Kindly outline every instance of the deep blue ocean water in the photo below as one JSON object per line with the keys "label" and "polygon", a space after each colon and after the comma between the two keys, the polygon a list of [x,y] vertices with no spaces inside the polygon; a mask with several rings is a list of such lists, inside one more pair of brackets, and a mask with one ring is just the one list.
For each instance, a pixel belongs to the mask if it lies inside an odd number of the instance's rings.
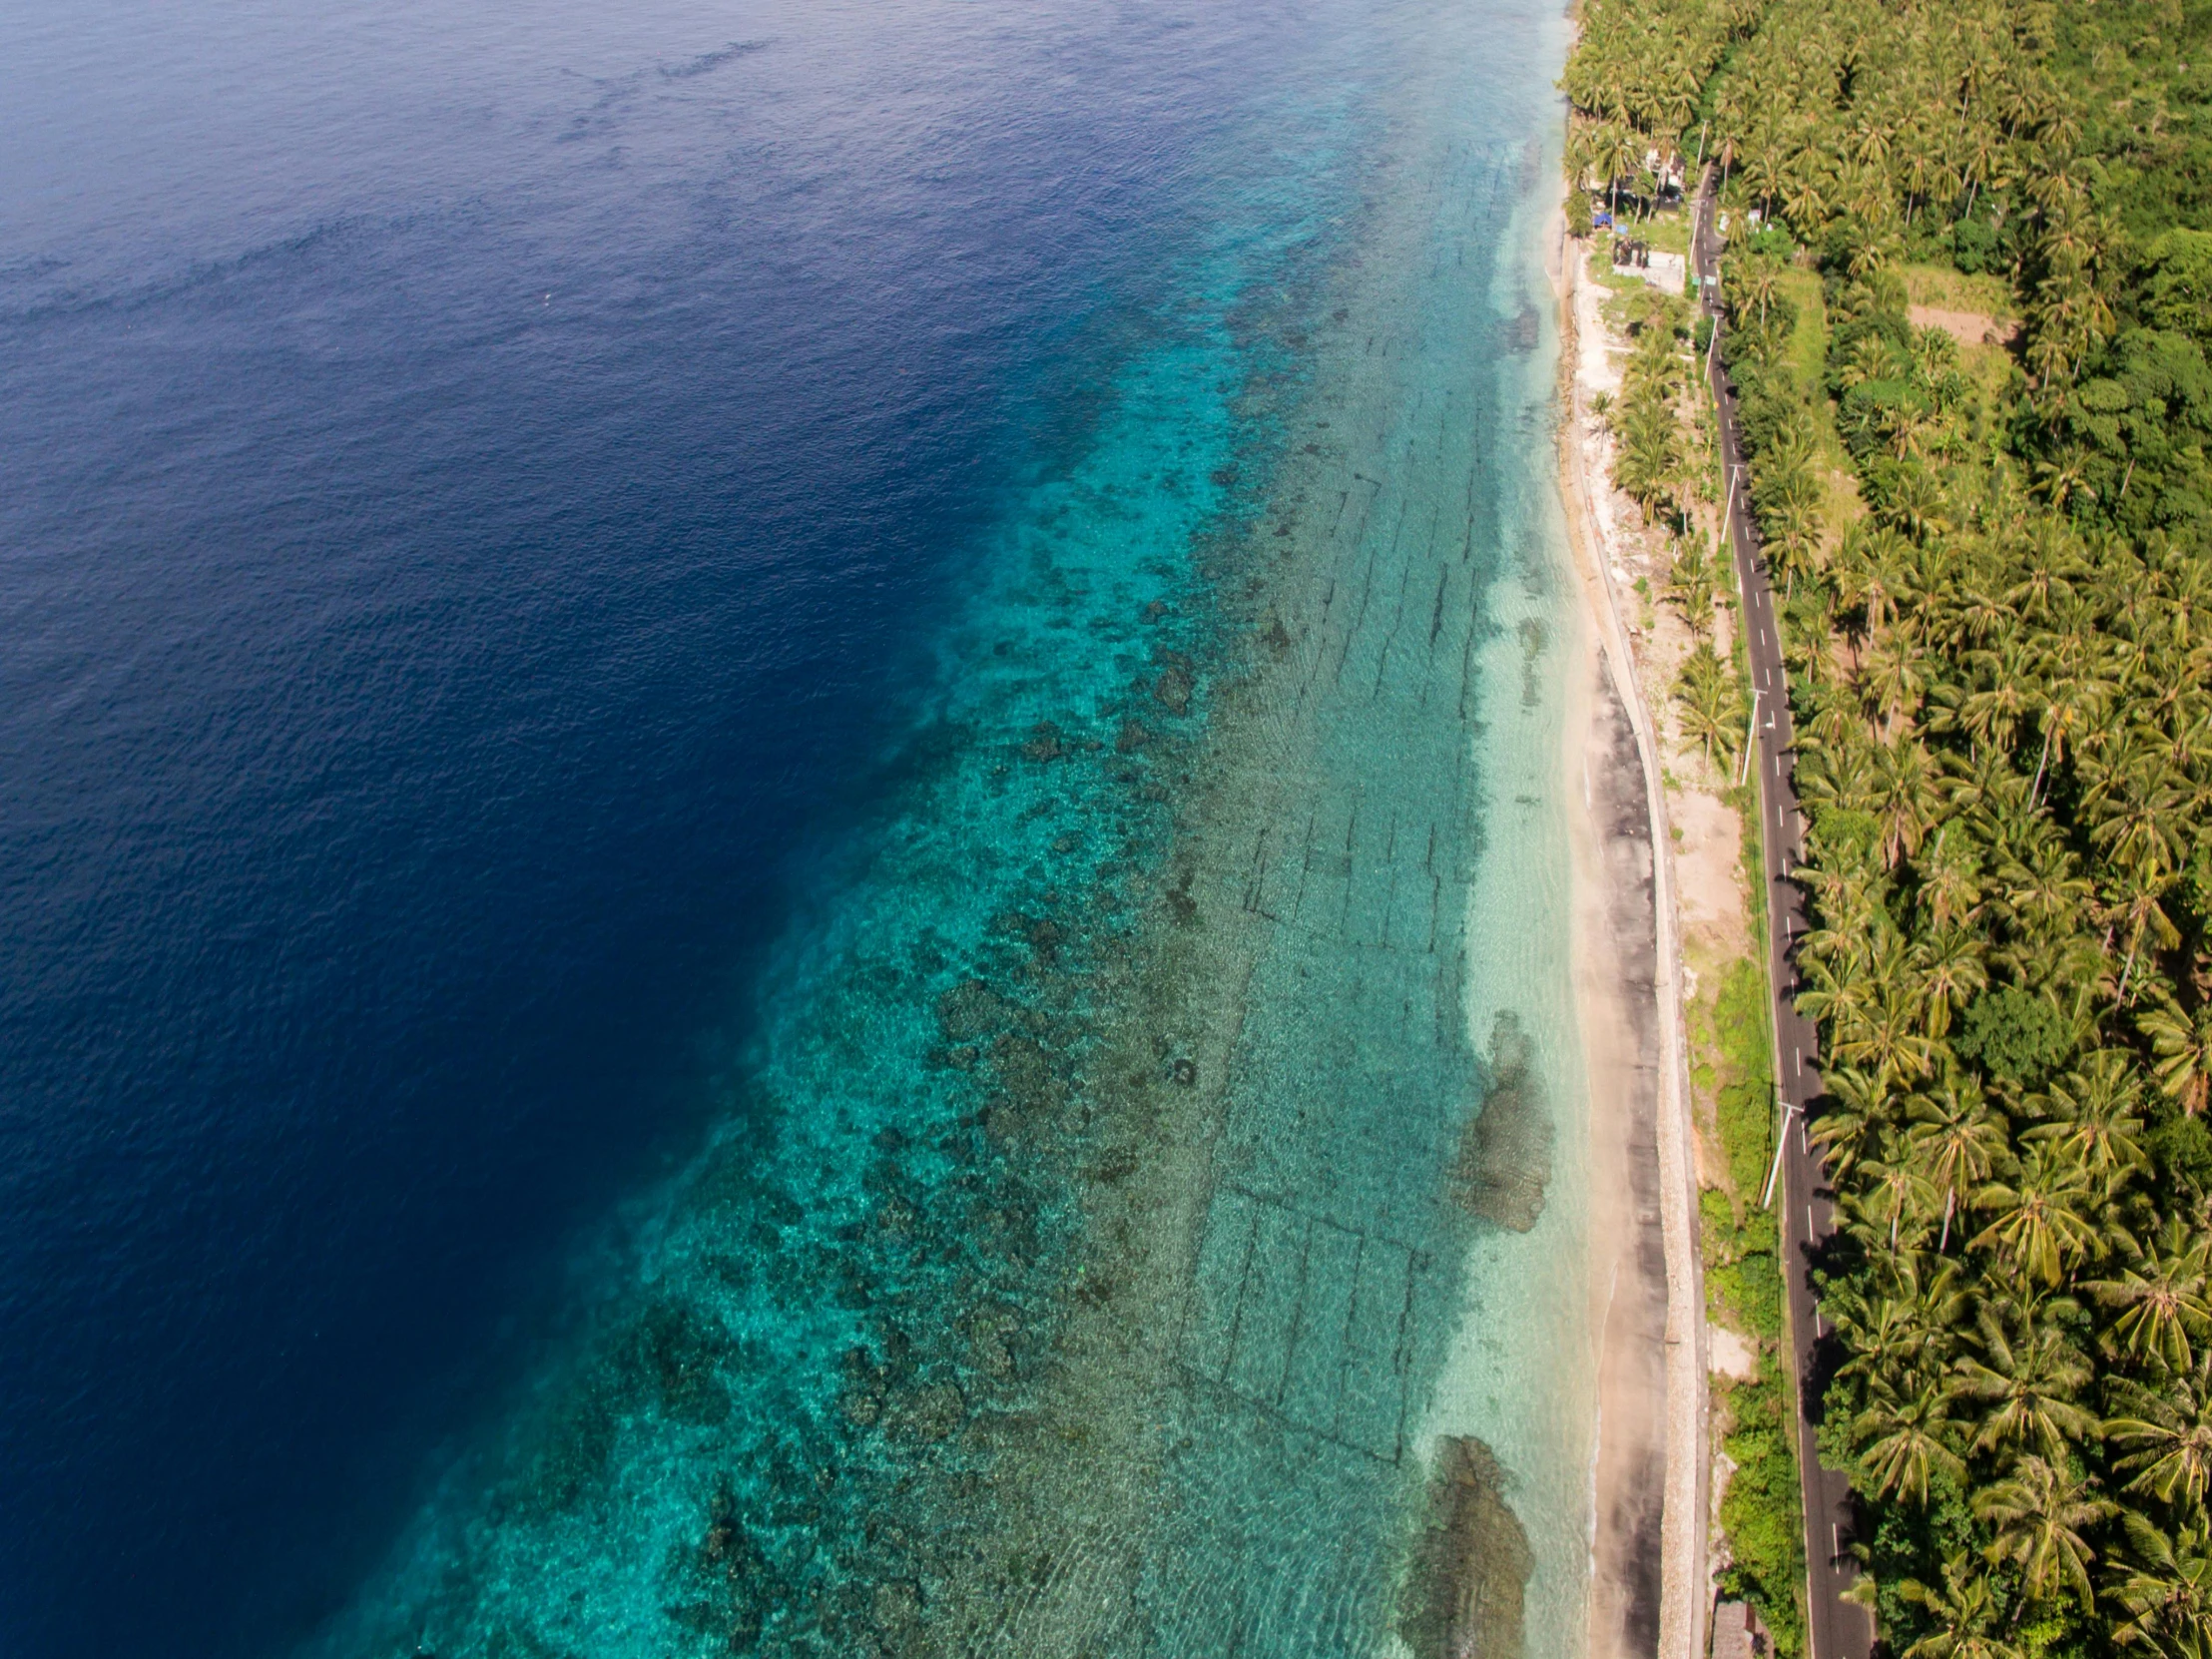
{"label": "deep blue ocean water", "polygon": [[[1293,597],[1256,597],[1279,563],[1326,620],[1338,589],[1274,538],[1444,549],[1390,597],[1459,706],[1429,724],[1431,682],[1407,683],[1403,714],[1291,733],[1319,820],[1344,802],[1342,936],[1390,950],[1400,882],[1367,893],[1353,853],[1415,777],[1428,850],[1400,853],[1396,806],[1373,868],[1420,867],[1427,960],[1482,847],[1511,842],[1464,764],[1486,650],[1513,707],[1531,634],[1482,610],[1492,580],[1543,610],[1541,517],[1511,477],[1544,451],[1518,364],[1541,331],[1517,282],[1559,36],[1550,12],[1392,0],[1237,4],[535,4],[505,8],[113,2],[0,17],[0,1650],[28,1655],[481,1652],[861,1651],[840,1627],[895,1650],[959,1576],[883,1517],[990,1510],[1037,1465],[1030,1424],[1082,1419],[1086,1309],[1119,1320],[1093,1231],[1124,1179],[1099,1079],[1168,974],[1146,917],[1204,913],[1213,825],[1256,797],[1238,774],[1237,640],[1307,640]],[[1381,1470],[1363,1501],[1380,1529],[1418,1484],[1407,1449],[1464,1287],[1423,1265],[1466,1244],[1461,1222],[1398,1219],[1387,1295],[1438,1309],[1433,1339],[1378,1338],[1386,1407],[1334,1374],[1326,1421],[1298,1416],[1294,1317],[1267,1408]],[[1425,1206],[1486,1077],[1465,948],[1446,969],[1403,969],[1440,1030],[1400,1209]],[[1205,1088],[1286,995],[1261,989],[1241,1030],[1148,1033],[1161,1089]],[[1279,1224],[1211,1176],[1214,1209],[1176,1224],[1193,1285]],[[1153,1629],[1213,1630],[1141,1548],[1122,1571]],[[1382,1246],[1344,1254],[1346,1331],[1376,1315]],[[1243,1388],[1196,1312],[1172,1369]],[[1400,660],[1354,632],[1327,683],[1371,651],[1377,709]],[[1302,1287],[1338,1230],[1294,1206]],[[1358,410],[1380,459],[1332,449],[1330,408]],[[1072,1570],[983,1542],[1051,1598]],[[1345,1605],[1368,1608],[1391,1569],[1367,1550]],[[1191,1510],[1159,1533],[1202,1555],[1216,1521]]]}

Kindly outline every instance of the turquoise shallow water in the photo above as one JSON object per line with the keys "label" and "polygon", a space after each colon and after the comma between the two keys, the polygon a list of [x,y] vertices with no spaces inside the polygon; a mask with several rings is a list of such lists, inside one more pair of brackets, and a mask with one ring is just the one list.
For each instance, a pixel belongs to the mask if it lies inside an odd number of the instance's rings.
{"label": "turquoise shallow water", "polygon": [[1344,71],[1259,100],[1191,181],[1192,236],[1143,307],[1111,310],[1113,370],[1075,399],[1051,462],[1006,492],[900,746],[907,772],[892,807],[814,855],[808,907],[767,963],[704,1150],[597,1234],[575,1277],[592,1317],[428,1483],[420,1513],[314,1651],[333,1654],[1318,1654],[1497,1650],[1517,1627],[1531,1653],[1569,1652],[1579,1631],[1588,1407],[1581,1271],[1582,1108],[1570,1003],[1559,691],[1571,618],[1551,483],[1551,330],[1535,241],[1551,178],[1558,17],[1410,4],[1346,22]]}

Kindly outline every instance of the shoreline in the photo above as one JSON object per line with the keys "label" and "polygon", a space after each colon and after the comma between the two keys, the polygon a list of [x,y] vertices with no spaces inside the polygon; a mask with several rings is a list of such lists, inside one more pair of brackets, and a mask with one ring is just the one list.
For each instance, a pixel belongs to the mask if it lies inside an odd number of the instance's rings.
{"label": "shoreline", "polygon": [[1682,1007],[1680,921],[1660,749],[1609,571],[1618,558],[1597,505],[1581,428],[1588,395],[1579,316],[1583,251],[1565,239],[1563,214],[1554,214],[1545,248],[1560,325],[1559,484],[1583,621],[1560,762],[1585,803],[1574,824],[1573,967],[1591,1092],[1593,1320],[1599,1355],[1600,1413],[1593,1465],[1589,1640],[1592,1655],[1702,1653],[1708,1608],[1707,1336],[1697,1238],[1696,1156]]}

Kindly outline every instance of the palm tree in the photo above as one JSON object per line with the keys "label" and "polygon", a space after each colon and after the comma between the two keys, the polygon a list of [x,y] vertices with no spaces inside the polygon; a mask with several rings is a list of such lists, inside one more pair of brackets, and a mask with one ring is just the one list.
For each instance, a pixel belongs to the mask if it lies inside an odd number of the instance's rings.
{"label": "palm tree", "polygon": [[2045,652],[2038,677],[2043,688],[2040,706],[2042,744],[2031,794],[2040,800],[2045,768],[2052,761],[2063,763],[2073,739],[2102,715],[2111,687],[2099,675],[2090,651],[2074,636]]}
{"label": "palm tree", "polygon": [[2077,1395],[2093,1377],[2093,1368],[2052,1325],[2030,1318],[2022,1319],[2016,1339],[1996,1307],[1985,1303],[1976,1318],[1976,1335],[1983,1359],[1964,1358],[1957,1367],[1956,1393],[1987,1405],[1972,1449],[1984,1451],[2017,1445],[2062,1466],[2068,1454],[2068,1443],[2089,1438],[2099,1426],[2097,1417],[2077,1403]]}
{"label": "palm tree", "polygon": [[2011,919],[2030,935],[2053,936],[2072,932],[2080,912],[2093,891],[2092,884],[2078,872],[2078,863],[2071,850],[2052,834],[2038,834],[2024,851],[2001,869],[2005,907]]}
{"label": "palm tree", "polygon": [[2049,1120],[2024,1132],[2024,1141],[2049,1143],[2060,1155],[2078,1164],[2109,1192],[2124,1178],[2149,1164],[2138,1137],[2144,1125],[2135,1112],[2139,1096],[2132,1077],[2130,1056],[2118,1049],[2096,1049],[2083,1056],[2074,1070],[2052,1084],[2036,1104]]}
{"label": "palm tree", "polygon": [[[1909,722],[1917,715],[1928,686],[1926,654],[1902,629],[1891,631],[1878,642],[1866,661],[1860,677],[1862,690],[1877,721],[1878,734],[1887,742],[1902,724]],[[1933,766],[1923,749],[1913,758],[1916,768],[1928,777],[1933,775]]]}
{"label": "palm tree", "polygon": [[2038,1457],[2019,1458],[2010,1477],[1983,1490],[1971,1504],[1975,1515],[1992,1526],[1996,1535],[1987,1552],[1992,1560],[2017,1562],[2030,1595],[2046,1601],[2062,1588],[2070,1589],[2084,1607],[2094,1605],[2088,1570],[2096,1556],[2082,1533],[2116,1512],[2117,1506],[2097,1493],[2093,1485]]}
{"label": "palm tree", "polygon": [[1658,505],[1667,499],[1681,473],[1682,461],[1678,422],[1664,398],[1632,394],[1625,401],[1622,417],[1616,425],[1621,445],[1615,468],[1616,482],[1643,508],[1647,523],[1655,516]]}
{"label": "palm tree", "polygon": [[2106,1436],[2129,1453],[2113,1463],[2115,1473],[2134,1473],[2126,1489],[2151,1494],[2167,1504],[2183,1503],[2193,1510],[2201,1509],[2208,1485],[2212,1483],[2212,1357],[2203,1355],[2190,1371],[2172,1376],[2162,1388],[2123,1379],[2114,1383],[2116,1394],[2130,1412],[2105,1423]]}
{"label": "palm tree", "polygon": [[1905,1224],[1912,1223],[1914,1242],[1919,1243],[1936,1208],[1937,1193],[1922,1165],[1905,1147],[1885,1147],[1883,1156],[1862,1160],[1858,1170],[1860,1181],[1849,1194],[1839,1194],[1839,1204],[1850,1217],[1887,1231],[1888,1247],[1893,1254],[1899,1252]]}
{"label": "palm tree", "polygon": [[[1865,1155],[1878,1149],[1881,1132],[1892,1116],[1888,1091],[1876,1077],[1847,1064],[1829,1066],[1824,1078],[1826,1089],[1822,1111],[1811,1127],[1810,1138],[1824,1149],[1832,1178],[1841,1181],[1848,1177]],[[1823,1017],[1809,1007],[1808,1017]],[[1808,998],[1800,997],[1801,1008]]]}
{"label": "palm tree", "polygon": [[2026,639],[2016,629],[1999,640],[1994,648],[1968,652],[1964,661],[1976,676],[1977,686],[1958,704],[1958,725],[1975,739],[2000,749],[2009,749],[2022,722],[2034,713],[2039,703],[2038,678]]}
{"label": "palm tree", "polygon": [[2121,1518],[2128,1549],[2112,1578],[2109,1597],[2127,1611],[2128,1618],[2113,1628],[2113,1640],[2122,1647],[2143,1646],[2168,1659],[2212,1659],[2212,1553],[2204,1523],[2184,1524],[2169,1535],[2140,1514],[2128,1511]]}
{"label": "palm tree", "polygon": [[1701,532],[1681,539],[1670,572],[1669,596],[1681,609],[1692,636],[1693,644],[1702,643],[1711,629],[1716,587],[1711,545]]}
{"label": "palm tree", "polygon": [[2123,1310],[2107,1335],[2119,1350],[2138,1363],[2156,1362],[2177,1375],[2189,1371],[2194,1359],[2192,1344],[2212,1335],[2212,1295],[2208,1295],[2208,1255],[2212,1246],[2178,1217],[2169,1217],[2161,1234],[2114,1277],[2082,1287],[2102,1305]]}
{"label": "palm tree", "polygon": [[1903,1251],[1886,1259],[1875,1290],[1839,1284],[1824,1301],[1839,1329],[1850,1332],[1851,1356],[1839,1370],[1839,1379],[1874,1379],[1893,1395],[1917,1394],[1945,1381],[1970,1298],[1961,1284],[1957,1262]]}
{"label": "palm tree", "polygon": [[2128,987],[2146,938],[2157,948],[2172,949],[2180,943],[2180,933],[2164,910],[2163,900],[2175,881],[2153,868],[2139,866],[2122,870],[2111,901],[2105,906],[2105,914],[2125,941],[2123,972],[2114,999],[2124,1006],[2128,999]]}
{"label": "palm tree", "polygon": [[1764,524],[1770,535],[1767,546],[1770,557],[1784,571],[1786,582],[1785,604],[1792,600],[1799,571],[1811,566],[1820,545],[1822,518],[1818,503],[1794,495],[1782,499]]}
{"label": "palm tree", "polygon": [[1871,756],[1870,807],[1881,829],[1884,863],[1893,868],[1919,848],[1937,812],[1937,771],[1931,753],[1917,738],[1905,738],[1895,743],[1878,745]]}
{"label": "palm tree", "polygon": [[1968,1556],[1960,1553],[1944,1563],[1941,1586],[1932,1587],[1913,1579],[1899,1585],[1902,1598],[1928,1611],[1932,1630],[1904,1650],[1902,1659],[2018,1659],[2021,1651],[1998,1633],[2003,1608],[1987,1575],[1975,1569]]}
{"label": "palm tree", "polygon": [[1608,213],[1617,220],[1618,208],[1618,183],[1621,178],[1633,176],[1641,167],[1646,146],[1633,128],[1623,123],[1612,123],[1606,128],[1599,153],[1608,178]]}
{"label": "palm tree", "polygon": [[1972,1241],[1976,1249],[1994,1249],[2015,1267],[2049,1286],[2058,1285],[2072,1259],[2092,1253],[2099,1243],[2096,1224],[2082,1213],[2090,1200],[2086,1175],[2078,1164],[2040,1145],[2030,1148],[2011,1180],[1988,1183],[1973,1195],[1974,1207],[1996,1218]]}
{"label": "palm tree", "polygon": [[2007,1136],[2002,1121],[1990,1111],[1978,1088],[1953,1076],[1946,1079],[1936,1091],[1913,1097],[1908,1114],[1913,1126],[1907,1133],[1908,1146],[1923,1162],[1943,1201],[1942,1231],[1937,1251],[1946,1251],[1949,1231],[1958,1201],[1969,1191],[1987,1181],[1997,1163],[2008,1156]]}
{"label": "palm tree", "polygon": [[[1939,827],[1927,856],[1919,863],[1920,897],[1936,932],[1966,941],[1965,924],[1972,920],[1981,903],[1980,859],[1972,836],[1948,822]],[[1966,985],[1969,994],[1980,985]]]}
{"label": "palm tree", "polygon": [[1893,609],[1894,597],[1906,583],[1909,547],[1895,530],[1875,527],[1848,536],[1839,552],[1848,560],[1845,572],[1848,581],[1855,577],[1856,602],[1864,604],[1869,632],[1879,632]]}
{"label": "palm tree", "polygon": [[1865,1068],[1887,1083],[1906,1083],[1927,1076],[1934,1065],[1936,1042],[1926,1035],[1915,989],[1899,984],[1878,992],[1878,998],[1862,1011],[1834,1023],[1831,1047],[1838,1057]]}
{"label": "palm tree", "polygon": [[1964,1461],[1948,1443],[1956,1432],[1949,1419],[1943,1392],[1932,1384],[1909,1394],[1894,1393],[1878,1382],[1870,1385],[1870,1403],[1853,1421],[1853,1436],[1865,1444],[1858,1465],[1878,1498],[1895,1494],[1903,1501],[1924,1506],[1928,1500],[1931,1481],[1938,1472],[1957,1479],[1965,1473]]}
{"label": "palm tree", "polygon": [[1770,303],[1781,290],[1782,268],[1771,260],[1757,258],[1736,263],[1732,269],[1733,308],[1740,314],[1756,305],[1760,326],[1765,326]]}
{"label": "palm tree", "polygon": [[1826,211],[1830,200],[1828,183],[1822,176],[1823,170],[1816,167],[1806,167],[1797,171],[1788,182],[1784,207],[1791,224],[1809,233],[1817,229],[1827,217]]}
{"label": "palm tree", "polygon": [[1688,655],[1676,680],[1675,697],[1681,713],[1685,736],[1702,750],[1710,766],[1717,755],[1724,760],[1732,756],[1743,736],[1745,712],[1735,677],[1717,656],[1710,643],[1702,643]]}
{"label": "palm tree", "polygon": [[2083,811],[2091,819],[2090,839],[2117,865],[2161,875],[2177,871],[2185,857],[2183,842],[2190,792],[2189,780],[2167,768],[2163,758],[2138,750],[2122,752],[2119,764],[2093,767],[2090,785],[2083,798]]}
{"label": "palm tree", "polygon": [[[1954,1014],[1988,983],[1982,957],[1982,942],[1961,926],[1940,923],[1914,945],[1913,962],[1925,1000],[1926,1029],[1931,1037],[1941,1038],[1948,1033]],[[1929,899],[1930,883],[1924,878],[1922,890],[1924,900]],[[1944,898],[1954,901],[1954,895],[1946,890]]]}
{"label": "palm tree", "polygon": [[2192,1018],[2169,994],[2139,1016],[2138,1024],[2151,1041],[2157,1057],[2154,1072],[2163,1091],[2181,1103],[2186,1114],[2193,1116],[2203,1111],[2212,1089],[2212,1003],[2200,1006]]}

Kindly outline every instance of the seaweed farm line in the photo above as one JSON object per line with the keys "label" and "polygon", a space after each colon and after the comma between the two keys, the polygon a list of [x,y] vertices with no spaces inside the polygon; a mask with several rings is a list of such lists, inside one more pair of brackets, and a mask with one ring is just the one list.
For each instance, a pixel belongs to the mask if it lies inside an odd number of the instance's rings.
{"label": "seaweed farm line", "polygon": [[[132,904],[113,948],[158,1005],[12,1008],[61,1104],[86,1053],[133,1099],[204,1102],[127,1133],[177,1136],[140,1160],[224,1212],[161,1319],[133,1302],[162,1202],[118,1185],[113,1274],[44,1297],[104,1333],[9,1395],[18,1421],[98,1414],[115,1435],[103,1485],[43,1442],[19,1457],[51,1547],[4,1586],[42,1650],[280,1652],[325,1659],[956,1654],[1099,1659],[1580,1653],[1588,1587],[1593,1421],[1588,1095],[1569,944],[1568,689],[1581,627],[1554,480],[1555,329],[1540,255],[1560,149],[1558,8],[1384,0],[1332,8],[834,7],[545,0],[527,29],[458,14],[385,35],[312,1],[285,23],[140,66],[171,25],[148,12],[117,61],[149,109],[175,84],[238,86],[239,118],[180,113],[158,148],[117,149],[107,217],[27,198],[44,245],[1,271],[30,416],[96,374],[115,436],[55,418],[54,481],[5,506],[73,557],[39,602],[78,632],[188,591],[221,622],[158,641],[164,703],[90,739],[68,724],[107,695],[19,699],[22,787],[71,824],[89,751],[140,817],[174,803],[174,837],[143,868],[218,869],[223,905]],[[140,1587],[103,1609],[71,1565],[137,1547],[141,1478],[161,1524]],[[159,223],[192,256],[150,286],[115,224]],[[26,962],[76,935],[13,910]],[[12,1348],[57,1354],[77,1339],[58,1313]],[[125,1130],[54,1168],[108,1169]],[[106,155],[70,105],[52,132]],[[269,797],[288,755],[315,781]]]}
{"label": "seaweed farm line", "polygon": [[1548,465],[1549,342],[1533,256],[1548,167],[1528,91],[1493,109],[1470,83],[1471,46],[1401,70],[1394,124],[1360,109],[1296,112],[1300,143],[1233,195],[1104,388],[1079,453],[1008,503],[985,586],[941,644],[932,757],[768,977],[774,995],[743,1069],[744,1108],[666,1197],[596,1333],[422,1519],[330,1650],[365,1652],[410,1634],[433,1651],[1117,1653],[1567,1652],[1578,1630],[1522,1609],[1580,1605],[1589,1402],[1582,1389],[1580,1095],[1564,949],[1559,641],[1571,622]]}

